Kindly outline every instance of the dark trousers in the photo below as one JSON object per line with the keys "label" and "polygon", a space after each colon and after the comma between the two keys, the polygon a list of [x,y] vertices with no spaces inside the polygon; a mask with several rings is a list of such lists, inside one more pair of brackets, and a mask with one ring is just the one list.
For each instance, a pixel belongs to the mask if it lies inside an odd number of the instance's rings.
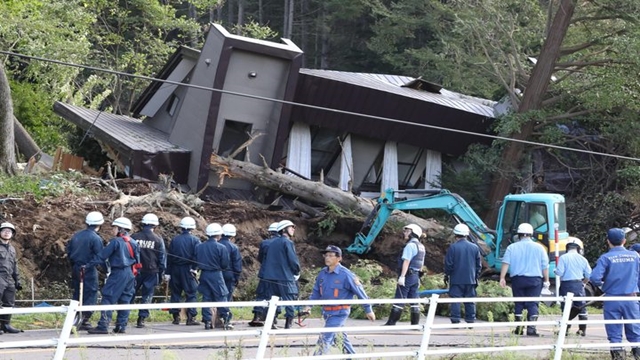
{"label": "dark trousers", "polygon": [[[541,294],[543,282],[542,277],[515,276],[511,278],[512,286],[512,292],[514,297],[539,297]],[[515,302],[515,315],[517,316],[522,315],[523,309],[527,308],[528,317],[538,316],[539,312],[538,311],[539,301],[530,301],[528,302]]]}

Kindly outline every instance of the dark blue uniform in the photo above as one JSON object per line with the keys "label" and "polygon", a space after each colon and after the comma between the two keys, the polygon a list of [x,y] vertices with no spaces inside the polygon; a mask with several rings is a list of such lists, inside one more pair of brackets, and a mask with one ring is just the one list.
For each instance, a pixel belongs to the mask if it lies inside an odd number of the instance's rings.
{"label": "dark blue uniform", "polygon": [[[298,287],[294,275],[300,274],[300,264],[292,241],[288,237],[280,236],[273,239],[269,247],[263,263],[264,267],[264,280],[268,283],[269,293],[283,300],[293,300],[297,299],[298,293]],[[291,319],[295,316],[294,306],[285,306],[285,316]]]}
{"label": "dark blue uniform", "polygon": [[[264,273],[265,269],[264,263],[267,251],[269,246],[274,238],[264,239],[260,244],[257,259],[261,264],[259,269],[258,276],[259,281],[256,290],[256,300],[269,300],[271,296],[269,292],[269,288],[268,283],[264,281]],[[263,317],[266,313],[266,308],[257,306],[253,308],[253,313]]]}
{"label": "dark blue uniform", "polygon": [[[230,260],[229,254],[225,246],[218,243],[214,237],[210,237],[206,242],[199,244],[196,248],[196,259],[201,272],[199,280],[198,290],[202,295],[202,301],[207,302],[225,302],[228,298],[228,291],[223,276],[223,271],[229,268]],[[230,313],[228,307],[217,307],[217,316],[223,319],[227,325],[230,320]],[[202,318],[205,323],[212,321],[212,312],[210,308],[202,308]]]}
{"label": "dark blue uniform", "polygon": [[242,259],[238,248],[235,244],[231,242],[229,236],[224,236],[219,240],[219,244],[225,246],[228,252],[230,259],[230,264],[228,269],[223,272],[223,275],[228,292],[228,301],[233,301],[232,295],[238,283],[242,270]]}
{"label": "dark blue uniform", "polygon": [[[132,268],[133,265],[140,262],[140,253],[138,245],[135,240],[130,239],[131,250],[125,241],[125,237],[119,237],[112,238],[109,243],[88,265],[95,266],[108,261],[111,268],[111,272],[102,289],[102,298],[101,305],[120,304],[130,304],[134,294],[134,284],[135,280]],[[128,321],[130,310],[117,310],[116,328],[124,332]],[[112,317],[112,310],[102,311],[101,317],[95,330],[107,331]],[[123,236],[129,236],[125,233]]]}
{"label": "dark blue uniform", "polygon": [[[80,283],[80,272],[82,267],[85,266],[83,289],[83,305],[95,305],[97,301],[98,286],[98,273],[95,266],[86,266],[95,256],[101,252],[104,247],[102,238],[97,234],[95,226],[90,226],[76,233],[67,244],[66,248],[68,258],[71,264],[72,274],[73,300],[79,301]],[[83,318],[89,319],[93,312],[87,311],[83,313]]]}
{"label": "dark blue uniform", "polygon": [[[469,298],[476,297],[476,290],[482,266],[480,250],[478,246],[470,242],[467,238],[463,237],[451,244],[445,256],[444,269],[445,274],[449,277],[450,288],[449,289],[449,296],[453,298]],[[476,303],[468,302],[464,304],[465,310],[465,322],[472,323],[475,321],[476,313]],[[451,303],[450,312],[450,319],[452,323],[459,323],[461,318],[461,307],[460,303]]]}
{"label": "dark blue uniform", "polygon": [[[369,299],[358,279],[351,271],[340,264],[339,263],[333,271],[329,271],[329,267],[324,267],[317,276],[310,299],[311,300],[329,300],[352,299],[355,297],[362,299]],[[327,333],[321,334],[318,340],[319,347],[313,355],[320,355],[329,353],[330,347],[338,342],[342,347],[342,352],[346,354],[354,354],[355,352],[351,343],[346,333],[341,333],[342,337],[340,341],[336,341],[336,333]],[[350,313],[350,305],[332,305],[323,307],[322,315],[325,321],[325,327],[343,327]],[[370,313],[372,310],[370,305],[364,305],[365,313]]]}
{"label": "dark blue uniform", "polygon": [[[151,303],[155,288],[161,280],[162,275],[166,269],[166,251],[163,239],[152,231],[153,226],[145,225],[141,231],[130,236],[136,240],[140,248],[140,258],[142,266],[135,280],[135,289],[134,294],[141,290],[141,303],[146,304]],[[149,309],[141,309],[138,313],[138,317],[147,318],[149,315]]]}
{"label": "dark blue uniform", "polygon": [[[605,296],[626,296],[635,297],[638,290],[637,280],[640,272],[640,256],[634,251],[630,251],[621,246],[617,246],[612,248],[598,259],[597,263],[591,274],[590,279],[595,286],[601,286]],[[604,301],[604,320],[619,319],[640,319],[640,312],[637,301]],[[622,343],[622,324],[605,324],[608,339],[610,343]],[[624,324],[626,337],[629,342],[640,342],[640,322]]]}
{"label": "dark blue uniform", "polygon": [[[196,302],[197,282],[191,273],[191,269],[196,269],[196,247],[201,241],[187,230],[183,230],[182,234],[178,235],[171,241],[168,251],[167,272],[171,277],[169,284],[171,292],[171,297],[170,302],[177,303],[181,301],[182,293],[184,291],[187,303]],[[187,315],[192,318],[196,318],[197,312],[195,308],[187,308]],[[180,310],[175,308],[168,311],[172,314],[179,314]]]}

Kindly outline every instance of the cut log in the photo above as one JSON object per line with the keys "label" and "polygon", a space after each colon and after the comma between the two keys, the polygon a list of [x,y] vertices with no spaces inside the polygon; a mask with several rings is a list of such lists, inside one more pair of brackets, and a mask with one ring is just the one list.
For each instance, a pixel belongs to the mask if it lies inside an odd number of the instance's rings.
{"label": "cut log", "polygon": [[[210,159],[211,170],[220,175],[219,184],[223,184],[225,177],[236,178],[247,180],[258,186],[295,196],[317,204],[326,205],[331,203],[347,211],[351,211],[365,216],[370,214],[374,209],[375,201],[363,198],[337,188],[331,187],[319,182],[306,180],[278,172],[266,166],[261,166],[250,163],[212,154]],[[410,214],[399,211],[392,213],[391,220],[406,224],[411,223],[417,224],[426,230],[439,231],[445,228],[435,221],[423,219]]]}

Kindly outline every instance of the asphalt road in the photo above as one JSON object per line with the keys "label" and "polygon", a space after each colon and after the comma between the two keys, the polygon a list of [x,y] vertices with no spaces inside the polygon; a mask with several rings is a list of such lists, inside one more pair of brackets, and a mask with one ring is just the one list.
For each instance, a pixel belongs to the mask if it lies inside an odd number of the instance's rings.
{"label": "asphalt road", "polygon": [[[64,359],[168,359],[172,360],[185,359],[191,360],[202,359],[254,359],[260,338],[254,336],[213,338],[171,338],[171,334],[203,332],[203,326],[173,325],[169,323],[149,323],[146,328],[138,329],[133,326],[127,328],[127,335],[142,335],[151,333],[168,334],[170,338],[159,340],[145,340],[106,342],[90,341],[93,336],[82,332],[77,337],[90,340],[87,344],[69,346]],[[540,338],[511,335],[512,327],[487,327],[472,329],[437,329],[433,331],[430,340],[430,348],[444,349],[449,348],[488,346],[502,346],[548,344],[553,343],[556,339],[553,326],[539,326]],[[381,332],[365,333],[350,333],[349,336],[358,353],[418,350],[423,336],[422,332],[413,330],[389,332],[390,327],[381,328]],[[299,358],[312,354],[318,334],[280,335],[271,338],[266,357],[282,357]],[[54,348],[24,348],[12,349],[0,348],[0,359],[52,359],[54,352]],[[57,338],[59,330],[32,330],[19,334],[5,334],[0,337],[0,342],[10,340],[37,340]],[[603,325],[591,325],[588,329],[586,337],[571,336],[567,337],[567,343],[607,343]],[[549,359],[549,351],[525,351],[532,359]],[[608,350],[585,350],[581,352],[597,358],[600,353],[604,359],[609,356]],[[321,319],[306,319],[306,329],[323,327]],[[235,321],[235,329],[231,332],[256,329],[248,326],[247,321]],[[349,320],[347,326],[369,326],[373,324],[366,320]],[[436,324],[449,324],[448,318],[437,317]],[[382,325],[386,319],[376,320],[375,325]],[[216,329],[206,334],[220,333],[224,330]],[[601,315],[595,315],[589,319],[602,319]],[[123,337],[124,335],[112,334],[111,337]],[[554,320],[558,317],[547,317],[548,320]],[[395,359],[385,355],[384,359]]]}

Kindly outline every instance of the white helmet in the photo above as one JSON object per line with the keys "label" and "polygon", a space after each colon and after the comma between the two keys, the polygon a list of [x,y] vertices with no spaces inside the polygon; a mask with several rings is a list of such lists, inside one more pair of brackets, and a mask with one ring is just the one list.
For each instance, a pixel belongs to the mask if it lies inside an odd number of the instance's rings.
{"label": "white helmet", "polygon": [[210,223],[206,228],[205,232],[207,236],[212,236],[221,235],[223,234],[223,230],[222,226],[218,223]]}
{"label": "white helmet", "polygon": [[180,227],[184,229],[194,229],[196,228],[196,224],[195,219],[194,219],[191,217],[183,217],[185,218],[181,219],[179,226]]}
{"label": "white helmet", "polygon": [[99,212],[95,211],[87,214],[85,219],[85,223],[88,225],[93,226],[101,225],[104,223],[104,219],[102,214]]}
{"label": "white helmet", "polygon": [[532,235],[533,233],[533,228],[531,224],[527,223],[523,223],[519,225],[517,231],[518,234],[528,235]]}
{"label": "white helmet", "polygon": [[224,236],[228,236],[232,237],[236,236],[236,228],[234,225],[230,224],[224,224],[222,227],[222,231]]}
{"label": "white helmet", "polygon": [[271,224],[270,225],[268,228],[268,231],[271,232],[277,232],[278,222],[275,222]]}
{"label": "white helmet", "polygon": [[295,224],[289,220],[283,220],[279,222],[276,228],[276,231],[280,232],[288,227],[293,226],[295,227]]}
{"label": "white helmet", "polygon": [[419,225],[413,224],[408,224],[410,225],[406,225],[403,229],[408,229],[419,238],[422,236],[422,230]]}
{"label": "white helmet", "polygon": [[566,246],[567,249],[575,247],[580,252],[583,248],[584,247],[583,243],[580,239],[576,238],[571,238],[567,241]]}
{"label": "white helmet", "polygon": [[158,217],[155,214],[149,213],[143,216],[141,223],[147,225],[159,226],[159,221]]}
{"label": "white helmet", "polygon": [[458,224],[454,227],[453,232],[456,235],[464,236],[468,236],[470,232],[469,227],[465,224],[459,223],[461,224]]}
{"label": "white helmet", "polygon": [[112,226],[127,230],[131,230],[133,226],[131,222],[128,218],[124,217],[121,217],[116,219],[112,222]]}
{"label": "white helmet", "polygon": [[8,228],[12,230],[15,235],[16,231],[16,230],[14,225],[8,222],[3,222],[5,223],[0,224],[0,230],[3,229]]}

